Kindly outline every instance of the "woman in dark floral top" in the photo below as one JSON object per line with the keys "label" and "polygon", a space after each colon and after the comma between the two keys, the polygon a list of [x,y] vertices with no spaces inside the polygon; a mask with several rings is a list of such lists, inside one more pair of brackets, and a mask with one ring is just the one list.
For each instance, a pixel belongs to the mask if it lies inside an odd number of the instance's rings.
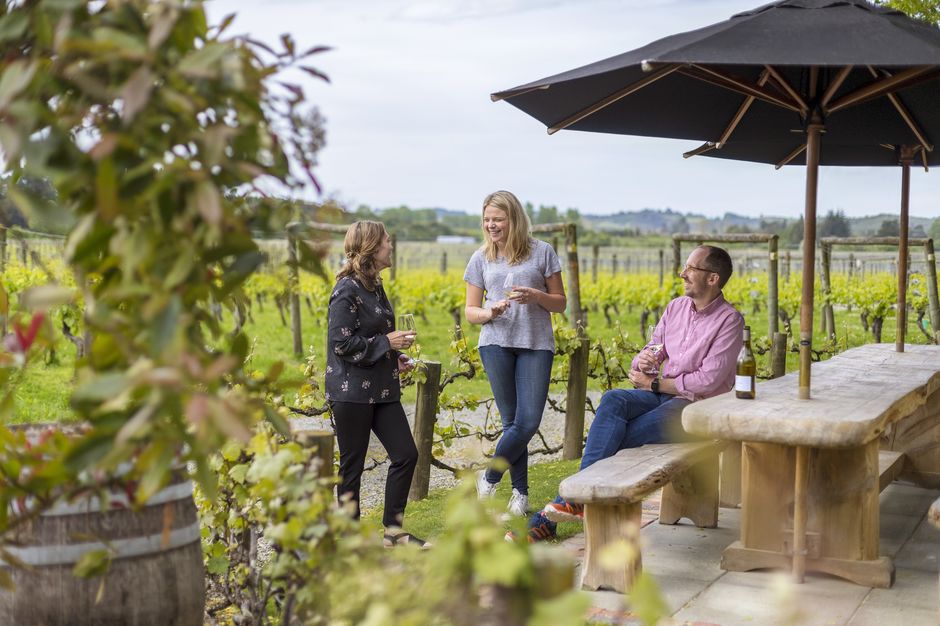
{"label": "woman in dark floral top", "polygon": [[416,335],[413,331],[399,331],[394,329],[395,315],[381,283],[380,272],[391,265],[392,244],[383,224],[371,221],[360,221],[350,225],[344,240],[346,262],[338,275],[329,303],[325,390],[333,413],[340,456],[340,482],[338,493],[341,500],[348,498],[355,506],[354,514],[358,519],[360,485],[371,432],[374,432],[387,451],[390,462],[386,484],[383,522],[385,529],[384,543],[388,546],[415,543],[425,547],[425,542],[401,530],[406,501],[417,459],[417,451],[400,400],[399,371],[409,371],[413,366],[411,360],[399,351],[412,345]]}

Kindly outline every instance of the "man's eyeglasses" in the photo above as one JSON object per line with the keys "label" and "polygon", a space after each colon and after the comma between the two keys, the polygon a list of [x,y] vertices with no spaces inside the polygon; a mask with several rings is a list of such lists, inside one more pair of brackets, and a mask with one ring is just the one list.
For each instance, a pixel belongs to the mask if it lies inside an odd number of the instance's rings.
{"label": "man's eyeglasses", "polygon": [[690,270],[695,270],[707,273],[718,273],[716,271],[687,264],[685,264],[682,269],[680,273],[684,273]]}

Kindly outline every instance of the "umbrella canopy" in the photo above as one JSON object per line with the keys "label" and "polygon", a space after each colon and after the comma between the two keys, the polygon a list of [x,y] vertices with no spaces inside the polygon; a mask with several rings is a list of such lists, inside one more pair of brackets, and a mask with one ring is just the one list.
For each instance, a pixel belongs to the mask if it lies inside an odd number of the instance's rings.
{"label": "umbrella canopy", "polygon": [[900,247],[898,350],[903,350],[907,247],[907,195],[910,163],[940,164],[940,151],[934,151],[933,140],[940,135],[940,29],[864,0],[783,0],[735,15],[721,23],[664,38],[638,49],[491,95],[493,100],[505,100],[547,125],[549,135],[562,129],[698,140],[706,142],[684,156],[698,155],[782,165],[807,165],[800,340],[800,398],[810,398],[810,362],[812,335],[817,165],[903,165]]}

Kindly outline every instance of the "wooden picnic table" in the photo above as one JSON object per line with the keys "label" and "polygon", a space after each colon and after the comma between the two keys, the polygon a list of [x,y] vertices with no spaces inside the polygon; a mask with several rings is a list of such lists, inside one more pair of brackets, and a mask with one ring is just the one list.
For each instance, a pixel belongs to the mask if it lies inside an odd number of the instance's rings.
{"label": "wooden picnic table", "polygon": [[[797,373],[758,384],[756,400],[737,400],[732,392],[691,404],[683,410],[682,423],[687,432],[709,437],[743,442],[741,538],[724,551],[721,567],[733,571],[792,566],[795,578],[801,582],[805,570],[824,572],[872,587],[891,587],[894,568],[890,558],[879,555],[879,500],[882,472],[896,472],[923,485],[936,487],[940,476],[940,346],[907,345],[904,352],[896,352],[894,344],[871,344],[845,351],[828,360],[813,364],[813,397],[807,401],[797,399]],[[904,453],[904,457],[879,454],[881,447]]]}

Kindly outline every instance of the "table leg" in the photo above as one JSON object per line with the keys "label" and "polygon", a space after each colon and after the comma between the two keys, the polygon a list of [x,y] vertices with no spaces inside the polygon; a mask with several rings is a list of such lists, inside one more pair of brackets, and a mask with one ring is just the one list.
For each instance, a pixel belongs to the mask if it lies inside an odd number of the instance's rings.
{"label": "table leg", "polygon": [[[879,557],[879,513],[878,509],[879,475],[877,440],[858,448],[846,449],[804,449],[806,460],[803,506],[797,502],[797,448],[782,445],[745,443],[743,447],[741,538],[723,552],[722,567],[730,572],[765,568],[798,569],[802,560],[804,571],[825,572],[871,587],[889,588],[893,580],[893,565],[889,557]],[[801,547],[797,535],[805,538]],[[802,525],[804,532],[795,532]]]}
{"label": "table leg", "polygon": [[806,495],[808,472],[808,448],[800,446],[796,448],[794,498],[793,550],[792,569],[793,578],[796,583],[803,583],[806,564],[806,527],[807,509]]}

